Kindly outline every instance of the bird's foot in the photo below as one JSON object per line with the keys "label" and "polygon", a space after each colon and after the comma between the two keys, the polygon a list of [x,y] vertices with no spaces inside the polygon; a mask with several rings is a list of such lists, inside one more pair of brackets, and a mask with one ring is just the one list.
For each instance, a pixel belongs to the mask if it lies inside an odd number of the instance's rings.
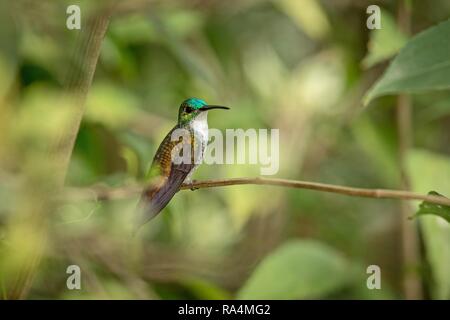
{"label": "bird's foot", "polygon": [[198,189],[199,188],[195,186],[196,180],[189,180],[186,184],[188,185],[191,191],[194,191]]}

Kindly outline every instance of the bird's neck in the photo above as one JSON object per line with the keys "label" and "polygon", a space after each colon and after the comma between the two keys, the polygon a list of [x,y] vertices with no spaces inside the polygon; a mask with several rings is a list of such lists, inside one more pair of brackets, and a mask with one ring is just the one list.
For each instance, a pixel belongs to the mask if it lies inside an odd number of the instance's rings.
{"label": "bird's neck", "polygon": [[196,132],[202,133],[203,134],[207,134],[208,130],[207,115],[208,111],[203,111],[205,112],[200,113],[197,117],[190,122],[189,126]]}

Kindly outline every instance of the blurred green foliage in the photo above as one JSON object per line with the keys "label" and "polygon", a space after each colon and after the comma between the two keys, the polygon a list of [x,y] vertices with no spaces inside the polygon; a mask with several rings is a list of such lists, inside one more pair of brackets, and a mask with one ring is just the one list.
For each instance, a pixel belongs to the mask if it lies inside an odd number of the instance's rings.
{"label": "blurred green foliage", "polygon": [[[144,227],[137,240],[129,237],[138,196],[108,201],[88,201],[53,193],[52,185],[58,161],[48,160],[48,146],[58,133],[68,129],[72,116],[63,92],[69,66],[76,64],[75,47],[84,30],[66,30],[66,8],[72,1],[19,1],[0,1],[0,292],[4,298],[15,273],[37,249],[43,252],[40,262],[26,267],[36,270],[28,299],[149,299],[304,298],[371,299],[403,297],[399,216],[399,205],[395,201],[349,198],[332,194],[258,186],[238,186],[179,192],[159,216]],[[448,18],[450,2],[442,0],[429,5],[423,1],[412,1],[412,34],[432,28],[409,42],[396,25],[398,1],[381,0],[383,30],[366,30],[366,8],[374,1],[254,0],[233,1],[201,0],[143,2],[130,0],[111,18],[66,177],[67,187],[88,189],[91,185],[117,187],[143,182],[145,173],[160,142],[176,121],[178,106],[183,99],[193,96],[232,107],[231,112],[209,115],[209,125],[215,128],[280,128],[280,177],[371,188],[400,188],[394,97],[381,95],[418,89],[434,89],[449,79],[447,69],[433,63],[435,57],[450,59],[447,23],[432,27]],[[413,148],[408,156],[408,171],[414,191],[425,193],[433,189],[450,196],[450,92],[446,90],[413,95]],[[407,266],[424,284],[423,298],[450,299],[450,227],[443,219],[429,215],[418,218],[425,250],[419,265]],[[258,165],[202,165],[195,174],[195,180],[259,175]],[[426,86],[427,74],[415,80],[413,87],[408,77],[419,65],[403,57],[413,55],[426,65],[430,76],[445,81]],[[365,268],[374,263],[382,268],[382,290],[367,290]],[[73,263],[82,269],[82,290],[69,291],[66,286],[66,268]],[[109,2],[79,1],[83,22]],[[369,97],[381,96],[364,109],[361,105],[364,95],[379,77],[380,81]],[[401,68],[405,73],[406,81],[392,89],[392,80]],[[47,216],[44,234],[36,231],[41,216]],[[403,48],[384,76],[385,62]],[[46,197],[53,201],[42,205]]]}

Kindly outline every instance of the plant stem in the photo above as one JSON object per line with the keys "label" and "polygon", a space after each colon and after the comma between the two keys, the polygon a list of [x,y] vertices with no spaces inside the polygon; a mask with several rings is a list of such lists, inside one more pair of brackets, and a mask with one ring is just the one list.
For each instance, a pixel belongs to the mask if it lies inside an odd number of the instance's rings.
{"label": "plant stem", "polygon": [[[411,208],[407,202],[403,201],[399,203],[400,215],[400,220],[398,221],[400,228],[402,257],[402,261],[403,283],[402,283],[404,295],[406,299],[421,299],[423,295],[420,278],[416,270],[419,266],[420,259],[418,247],[419,240],[418,235],[418,228],[417,224],[406,223],[406,219],[411,213]],[[400,173],[400,187],[405,190],[411,190],[411,183],[407,171],[407,162],[408,152],[412,144],[412,140],[411,136],[412,130],[412,105],[410,97],[404,94],[398,96],[397,100],[396,113],[398,140],[398,165]],[[399,2],[398,16],[397,18],[399,27],[404,33],[409,34],[411,27],[411,4],[404,0]]]}
{"label": "plant stem", "polygon": [[[446,205],[450,205],[450,199],[442,197],[430,195],[426,195],[400,190],[359,188],[314,182],[284,179],[255,177],[251,178],[247,177],[245,178],[219,179],[215,180],[196,181],[191,184],[183,184],[180,190],[197,189],[238,185],[266,185],[319,191],[339,194],[356,197],[396,199],[426,201],[437,204]],[[135,185],[119,188],[108,188],[97,186],[93,186],[89,188],[68,188],[68,198],[72,199],[89,200],[109,200],[126,198],[138,195],[144,188],[144,186]]]}
{"label": "plant stem", "polygon": [[[111,11],[101,11],[80,30],[80,41],[75,54],[77,62],[69,72],[69,78],[67,82],[65,99],[69,102],[68,107],[71,115],[70,122],[66,128],[60,132],[51,143],[46,156],[54,167],[53,176],[51,182],[55,192],[63,188],[65,177],[75,141],[84,112],[87,95],[92,82],[100,52],[101,44],[107,29]],[[55,208],[51,198],[51,194],[47,194],[40,199],[27,219],[28,223],[34,224],[34,231],[38,236],[39,240],[35,247],[16,271],[11,280],[12,284],[8,291],[7,299],[22,299],[26,297],[30,289],[46,247],[47,237],[46,223],[48,214]]]}

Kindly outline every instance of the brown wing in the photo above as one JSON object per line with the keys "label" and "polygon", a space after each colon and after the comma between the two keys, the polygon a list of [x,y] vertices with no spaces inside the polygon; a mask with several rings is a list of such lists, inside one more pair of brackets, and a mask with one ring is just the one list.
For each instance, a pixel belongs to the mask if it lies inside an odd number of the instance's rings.
{"label": "brown wing", "polygon": [[195,166],[194,159],[194,151],[195,141],[193,135],[186,140],[190,145],[192,157],[190,163],[185,163],[175,164],[172,160],[172,154],[180,154],[183,145],[181,136],[178,141],[172,141],[171,136],[174,130],[179,128],[176,127],[170,131],[161,144],[155,156],[149,173],[150,177],[150,184],[143,192],[141,196],[140,207],[140,218],[137,227],[143,225],[157,215],[168,203],[179,189],[186,177]]}

